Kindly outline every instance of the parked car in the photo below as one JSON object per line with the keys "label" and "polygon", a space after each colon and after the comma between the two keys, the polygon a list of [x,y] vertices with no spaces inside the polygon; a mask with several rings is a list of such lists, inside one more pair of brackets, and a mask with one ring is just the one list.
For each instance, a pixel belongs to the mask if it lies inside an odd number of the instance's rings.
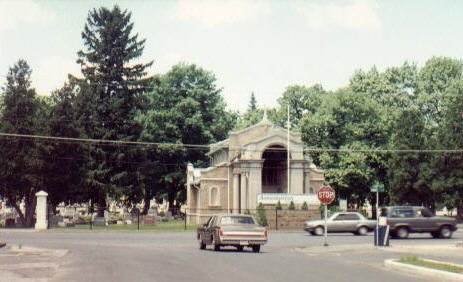
{"label": "parked car", "polygon": [[[369,232],[373,231],[376,226],[376,221],[368,219],[359,212],[336,212],[327,219],[327,232],[351,232],[357,235],[365,235]],[[324,219],[320,220],[316,220],[306,221],[304,224],[304,230],[314,235],[318,235],[319,236],[324,234],[324,228],[325,224]]]}
{"label": "parked car", "polygon": [[391,237],[396,238],[404,239],[408,237],[410,233],[425,233],[429,232],[435,238],[451,238],[453,232],[457,230],[457,221],[454,217],[440,216],[435,216],[428,208],[416,206],[390,206],[381,208],[381,216],[387,217],[387,224],[389,225]]}
{"label": "parked car", "polygon": [[238,251],[243,251],[244,247],[250,247],[253,252],[260,252],[262,245],[266,244],[268,237],[267,229],[259,225],[253,216],[244,214],[223,214],[210,217],[206,224],[205,224],[197,230],[197,237],[200,249],[205,249],[207,245],[213,245],[215,251],[219,251],[222,246],[235,246]]}

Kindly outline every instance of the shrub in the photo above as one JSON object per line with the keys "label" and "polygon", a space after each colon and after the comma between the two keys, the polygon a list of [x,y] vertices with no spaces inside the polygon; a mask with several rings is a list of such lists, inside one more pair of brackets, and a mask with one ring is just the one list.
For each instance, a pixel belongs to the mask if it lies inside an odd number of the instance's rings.
{"label": "shrub", "polygon": [[293,201],[291,201],[288,207],[289,210],[295,210],[295,205]]}
{"label": "shrub", "polygon": [[303,210],[307,211],[308,210],[308,206],[307,202],[303,201],[305,202],[302,204],[301,210]]}
{"label": "shrub", "polygon": [[257,210],[257,220],[260,225],[264,226],[268,226],[268,224],[266,216],[264,207],[262,203],[260,203]]}

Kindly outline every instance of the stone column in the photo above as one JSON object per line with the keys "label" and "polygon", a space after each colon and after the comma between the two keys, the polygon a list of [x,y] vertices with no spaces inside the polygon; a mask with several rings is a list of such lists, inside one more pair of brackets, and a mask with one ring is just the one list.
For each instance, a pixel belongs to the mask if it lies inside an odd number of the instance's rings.
{"label": "stone column", "polygon": [[241,199],[240,198],[241,204],[241,208],[240,206],[241,212],[242,213],[243,213],[248,209],[247,202],[248,201],[247,196],[247,177],[246,173],[242,173],[241,176],[241,191],[240,195]]}
{"label": "stone column", "polygon": [[239,213],[239,200],[240,202],[239,195],[239,174],[234,174],[233,177],[233,206],[232,204],[233,209],[233,213]]}
{"label": "stone column", "polygon": [[292,168],[290,173],[291,183],[290,181],[291,189],[291,193],[289,193],[295,195],[298,194],[303,194],[303,181],[304,173],[302,160],[292,160],[291,163],[291,168]]}
{"label": "stone column", "polygon": [[48,193],[42,190],[43,191],[40,191],[35,194],[37,199],[36,210],[36,217],[35,230],[45,230],[48,228],[47,213],[47,199]]}
{"label": "stone column", "polygon": [[262,193],[262,169],[263,161],[256,161],[249,164],[250,168],[251,166],[249,177],[249,202],[248,200],[249,205],[248,208],[251,209],[256,209],[257,207],[257,199],[258,195]]}

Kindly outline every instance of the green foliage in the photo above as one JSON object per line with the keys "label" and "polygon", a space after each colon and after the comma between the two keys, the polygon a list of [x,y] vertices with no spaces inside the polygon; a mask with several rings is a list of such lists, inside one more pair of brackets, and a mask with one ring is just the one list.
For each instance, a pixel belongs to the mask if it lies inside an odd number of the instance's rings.
{"label": "green foliage", "polygon": [[[153,89],[148,95],[147,109],[137,115],[137,119],[142,126],[141,138],[145,141],[180,145],[184,144],[207,145],[225,139],[234,122],[234,116],[226,112],[224,102],[219,90],[215,84],[216,79],[214,74],[193,64],[180,63],[174,66],[165,74],[156,78],[153,83]],[[207,160],[204,150],[190,149],[182,146],[164,145],[145,150],[149,161],[156,164],[144,173],[152,180],[157,191],[150,191],[151,187],[145,187],[145,195],[166,194],[171,205],[176,200],[184,201],[185,197],[184,192],[185,174],[184,167],[170,164],[185,164],[190,162],[197,166],[206,166]]]}
{"label": "green foliage", "polygon": [[265,209],[262,203],[260,203],[257,209],[257,220],[260,225],[264,226],[268,226],[268,223],[265,212]]}
{"label": "green foliage", "polygon": [[[200,167],[209,165],[204,151],[181,146],[187,144],[206,145],[226,139],[230,130],[239,130],[262,121],[264,115],[278,126],[286,126],[289,108],[291,130],[300,132],[303,141],[312,152],[310,156],[336,190],[338,197],[346,198],[351,206],[361,207],[367,200],[374,206],[376,198],[370,191],[371,183],[378,182],[384,184],[388,192],[382,203],[424,205],[434,208],[457,208],[459,216],[463,216],[463,158],[459,152],[463,146],[463,64],[461,60],[447,57],[432,57],[419,69],[416,64],[406,62],[399,66],[392,66],[381,72],[374,68],[354,72],[347,87],[328,92],[320,85],[289,85],[278,100],[278,108],[265,110],[259,109],[255,95],[251,93],[248,109],[243,113],[229,113],[213,73],[193,64],[179,63],[165,74],[148,77],[147,72],[152,63],[138,63],[146,42],[134,32],[130,12],[115,6],[111,9],[104,7],[90,10],[82,35],[83,49],[77,53],[84,78],[70,77],[70,81],[46,98],[38,98],[31,86],[31,70],[26,61],[20,60],[9,71],[0,98],[0,132],[111,140],[157,142],[160,146],[144,147],[102,144],[80,144],[68,142],[40,142],[31,139],[7,137],[0,138],[0,195],[19,212],[23,226],[31,226],[34,212],[34,194],[38,188],[46,187],[52,206],[60,202],[86,202],[90,200],[104,208],[109,197],[129,206],[144,199],[146,212],[151,198],[167,198],[171,204],[185,200],[185,164],[191,162]],[[18,207],[22,200],[27,205],[24,214]],[[279,201],[275,208],[282,209]]]}
{"label": "green foliage", "polygon": [[[419,205],[423,204],[427,206],[434,204],[428,200],[433,199],[431,191],[428,184],[429,171],[425,167],[429,160],[429,156],[425,154],[413,153],[407,153],[403,154],[394,154],[389,158],[388,167],[389,167],[388,174],[389,184],[391,188],[389,191],[390,201],[391,204],[406,204]],[[427,140],[425,132],[425,122],[423,117],[418,108],[411,108],[402,111],[398,115],[394,125],[393,133],[391,137],[391,146],[396,149],[403,150],[418,150],[427,146]]]}
{"label": "green foliage", "polygon": [[282,126],[286,125],[288,117],[287,116],[288,106],[289,106],[291,125],[292,129],[299,129],[299,121],[301,121],[304,116],[311,115],[317,112],[327,93],[320,84],[316,84],[310,87],[295,85],[287,87],[281,98],[277,99],[280,106],[276,114],[276,123]]}
{"label": "green foliage", "polygon": [[[49,148],[49,153],[53,158],[53,162],[47,163],[47,174],[44,185],[47,189],[49,201],[53,208],[61,202],[83,202],[88,201],[87,194],[83,189],[85,176],[85,172],[81,162],[73,160],[79,160],[84,154],[84,147],[80,143],[56,142]],[[49,135],[62,137],[79,138],[82,132],[77,121],[76,97],[77,92],[75,84],[65,84],[62,88],[52,92],[48,106],[49,110]]]}
{"label": "green foliage", "polygon": [[[340,207],[336,205],[332,204],[331,204],[327,206],[327,215],[328,217],[334,213],[340,211]],[[323,205],[320,205],[319,209],[321,217],[322,218],[324,218],[324,215],[325,205],[321,204]]]}
{"label": "green foliage", "polygon": [[[435,183],[432,187],[435,195],[443,205],[449,208],[457,208],[460,219],[463,217],[463,159],[462,154],[449,152],[436,155],[433,159],[433,167],[440,168],[434,179]],[[436,146],[437,149],[456,150],[461,149],[463,145],[463,80],[457,80],[449,87],[444,94],[442,104],[442,120],[441,125],[436,132],[439,137],[439,142]]]}
{"label": "green foliage", "polygon": [[250,102],[248,108],[248,112],[252,112],[257,110],[257,101],[255,97],[254,92],[252,92],[251,95]]}
{"label": "green foliage", "polygon": [[[29,140],[17,137],[2,137],[0,141],[0,153],[2,157],[0,163],[0,197],[6,199],[8,205],[14,207],[19,216],[22,226],[31,227],[34,223],[33,218],[35,210],[35,193],[42,189],[46,175],[46,159],[48,146],[35,140]],[[35,90],[31,88],[31,75],[32,71],[25,60],[20,60],[8,70],[7,81],[2,89],[2,97],[3,105],[0,120],[0,132],[29,135],[42,135],[46,134],[47,127],[42,118],[45,110],[41,101],[37,98]],[[24,212],[19,206],[23,200],[25,207]]]}
{"label": "green foliage", "polygon": [[[79,62],[84,79],[71,78],[79,87],[76,109],[85,138],[97,139],[135,141],[139,139],[140,127],[134,118],[136,113],[142,106],[142,94],[149,81],[146,70],[152,63],[130,65],[136,59],[142,55],[145,40],[138,40],[138,34],[133,35],[133,25],[130,12],[121,10],[117,5],[110,9],[104,7],[90,11],[82,35],[85,48],[78,52]],[[139,188],[137,166],[127,160],[140,159],[144,156],[134,147],[124,147],[107,145],[103,146],[90,144],[86,146],[86,185],[89,189],[88,197],[99,204],[101,217],[102,209],[106,208],[106,198],[120,199],[124,195],[130,195],[133,189]]]}
{"label": "green foliage", "polygon": [[291,201],[288,207],[289,210],[295,210],[295,205],[293,201]]}
{"label": "green foliage", "polygon": [[364,153],[363,150],[375,149],[387,145],[387,130],[383,121],[385,116],[380,104],[367,94],[354,92],[348,89],[342,89],[336,92],[326,95],[317,112],[312,115],[305,115],[299,123],[301,128],[303,140],[311,147],[333,149],[340,151],[318,153],[313,155],[316,164],[326,169],[325,175],[336,190],[338,195],[357,205],[361,206],[369,196],[369,187],[374,178],[379,175],[383,167],[381,156],[373,153]]}
{"label": "green foliage", "polygon": [[308,209],[308,205],[306,201],[304,201],[301,207],[301,210],[303,210],[307,211]]}
{"label": "green foliage", "polygon": [[415,255],[411,255],[409,256],[404,256],[399,258],[398,261],[399,262],[418,266],[433,269],[457,273],[463,273],[463,267],[457,266],[458,265],[444,263],[433,261],[426,260],[422,259]]}

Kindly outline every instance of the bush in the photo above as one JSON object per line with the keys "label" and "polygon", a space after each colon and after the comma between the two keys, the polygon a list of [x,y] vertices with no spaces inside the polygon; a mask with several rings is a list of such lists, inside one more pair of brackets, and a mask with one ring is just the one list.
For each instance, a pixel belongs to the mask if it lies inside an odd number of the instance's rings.
{"label": "bush", "polygon": [[293,201],[291,201],[288,207],[289,210],[295,210],[295,205]]}
{"label": "bush", "polygon": [[257,210],[257,220],[260,225],[264,226],[268,226],[268,224],[266,216],[264,207],[262,203],[260,203]]}
{"label": "bush", "polygon": [[[335,205],[328,205],[327,210],[327,216],[330,216],[336,212],[341,211],[340,207]],[[324,206],[325,205],[321,204],[319,209],[320,209],[321,216],[323,219],[324,215]]]}
{"label": "bush", "polygon": [[308,206],[307,202],[303,201],[305,202],[302,204],[301,210],[303,210],[307,211],[308,210]]}

